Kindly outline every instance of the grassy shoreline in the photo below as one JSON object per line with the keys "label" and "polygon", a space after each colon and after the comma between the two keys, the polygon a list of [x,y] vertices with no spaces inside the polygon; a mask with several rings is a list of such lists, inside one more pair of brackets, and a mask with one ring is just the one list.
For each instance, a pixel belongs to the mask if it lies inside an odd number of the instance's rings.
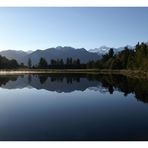
{"label": "grassy shoreline", "polygon": [[101,69],[10,69],[12,70],[8,69],[2,69],[4,70],[0,70],[0,75],[7,75],[11,74],[9,75],[20,74],[41,74],[60,73],[64,74],[62,73],[66,73],[83,74],[118,74],[127,76],[131,77],[144,78],[148,78],[148,71],[136,70],[127,70],[125,69],[121,70],[117,70]]}

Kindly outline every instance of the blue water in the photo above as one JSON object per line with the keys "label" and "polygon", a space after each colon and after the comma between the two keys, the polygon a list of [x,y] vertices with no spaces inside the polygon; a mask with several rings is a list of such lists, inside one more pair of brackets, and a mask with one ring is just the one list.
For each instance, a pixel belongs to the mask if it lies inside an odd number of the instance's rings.
{"label": "blue water", "polygon": [[[0,140],[56,140],[60,141],[79,140],[83,141],[90,140],[98,140],[96,141],[105,140],[148,140],[148,104],[144,101],[139,100],[135,96],[135,92],[129,93],[125,96],[125,93],[118,88],[113,87],[114,89],[113,93],[109,92],[107,87],[103,87],[103,83],[96,79],[89,81],[87,77],[80,76],[79,81],[75,81],[71,83],[64,83],[64,81],[57,81],[59,80],[52,81],[50,76],[41,84],[37,76],[32,76],[31,83],[28,79],[28,75],[24,76],[17,76],[15,80],[11,80],[11,76],[9,76],[9,80],[1,85],[0,92]],[[62,78],[66,80],[66,77]],[[1,75],[0,82],[2,77]]]}

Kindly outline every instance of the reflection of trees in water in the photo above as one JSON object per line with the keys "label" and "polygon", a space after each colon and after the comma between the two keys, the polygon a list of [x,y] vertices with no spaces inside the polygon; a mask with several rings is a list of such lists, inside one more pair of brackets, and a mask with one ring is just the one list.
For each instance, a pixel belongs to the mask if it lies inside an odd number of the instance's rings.
{"label": "reflection of trees in water", "polygon": [[114,90],[113,86],[110,85],[108,89],[111,95],[112,93],[113,95]]}
{"label": "reflection of trees in water", "polygon": [[0,86],[5,85],[11,80],[12,81],[16,81],[18,77],[19,76],[0,76]]}
{"label": "reflection of trees in water", "polygon": [[62,83],[64,80],[65,79],[68,85],[69,84],[73,84],[73,82],[77,82],[81,84],[80,78],[85,78],[89,81],[96,81],[101,82],[102,87],[108,89],[109,93],[112,95],[115,89],[119,91],[124,92],[125,97],[126,96],[131,93],[134,93],[136,98],[144,102],[148,102],[148,79],[144,80],[140,79],[130,78],[125,76],[119,75],[100,75],[82,74],[49,74],[51,75],[47,75],[39,76],[40,82],[41,84],[45,83],[48,77],[50,77],[50,82],[57,82]]}
{"label": "reflection of trees in water", "polygon": [[32,76],[30,75],[28,75],[28,83],[30,84],[32,80]]}
{"label": "reflection of trees in water", "polygon": [[[28,75],[28,83],[31,85],[33,78],[37,78],[36,81],[38,81],[39,79],[40,84],[45,84],[43,83],[48,82],[52,83],[55,82],[62,83],[66,82],[68,84],[73,86],[73,89],[77,89],[78,85],[79,85],[80,88],[83,84],[83,88],[84,86],[83,81],[81,81],[82,78],[86,80],[92,82],[90,81],[98,82],[98,85],[102,87],[103,88],[107,89],[110,94],[113,94],[114,90],[117,90],[125,93],[123,94],[126,96],[131,93],[135,94],[135,97],[139,100],[143,101],[144,102],[148,102],[148,79],[140,79],[130,78],[125,76],[117,75],[99,75],[81,74],[50,74],[48,75]],[[16,81],[18,78],[19,76],[22,80],[22,82],[23,84],[23,79],[25,79],[25,76],[21,75],[22,76],[13,75],[15,76],[10,75],[12,76],[0,76],[0,86],[5,85],[11,80],[12,81]],[[74,81],[75,82],[80,83],[77,85],[73,85]],[[49,81],[46,80],[49,79]],[[21,81],[19,82],[20,83],[21,83]],[[20,85],[22,84],[18,84]],[[88,87],[87,85],[86,87]],[[35,85],[34,86],[35,88]]]}
{"label": "reflection of trees in water", "polygon": [[117,75],[100,75],[97,77],[98,81],[100,81],[102,83],[102,87],[103,87],[107,88],[111,95],[113,93],[114,89],[118,89],[119,91],[124,92],[125,97],[126,96],[131,93],[134,93],[136,98],[139,100],[143,101],[144,102],[148,102],[148,79],[142,80],[143,79],[138,79],[130,78],[125,76]]}
{"label": "reflection of trees in water", "polygon": [[55,82],[55,81],[59,82],[63,82],[63,79],[65,78],[61,77],[56,78],[58,77],[50,77],[51,82]]}
{"label": "reflection of trees in water", "polygon": [[40,81],[41,84],[44,84],[48,78],[49,77],[45,76],[39,75],[38,77]]}
{"label": "reflection of trees in water", "polygon": [[51,82],[59,82],[60,83],[61,81],[61,84],[64,80],[65,79],[67,83],[68,84],[72,84],[74,82],[80,82],[80,79],[81,75],[66,74],[62,75],[64,74],[50,74],[48,75],[39,75],[38,77],[40,81],[41,84],[44,84],[48,78],[49,77]]}

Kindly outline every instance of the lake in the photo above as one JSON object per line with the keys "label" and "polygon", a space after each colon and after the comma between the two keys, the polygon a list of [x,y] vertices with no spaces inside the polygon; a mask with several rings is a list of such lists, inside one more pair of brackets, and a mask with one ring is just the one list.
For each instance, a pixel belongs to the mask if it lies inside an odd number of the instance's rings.
{"label": "lake", "polygon": [[148,140],[148,79],[137,79],[119,75],[105,75],[71,74],[32,74],[30,75],[9,75],[0,76],[0,140],[23,140],[32,141],[36,140],[55,141],[55,140],[62,141],[74,141],[72,140],[81,141],[86,141],[131,140]]}

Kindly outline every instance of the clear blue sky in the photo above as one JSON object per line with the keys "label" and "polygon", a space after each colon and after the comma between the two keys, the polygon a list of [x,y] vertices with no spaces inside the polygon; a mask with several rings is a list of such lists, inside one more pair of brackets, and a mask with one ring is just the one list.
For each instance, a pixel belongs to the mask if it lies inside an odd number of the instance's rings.
{"label": "clear blue sky", "polygon": [[45,49],[51,47],[62,46],[83,47],[87,49],[95,48],[104,45],[111,47],[118,47],[127,45],[135,45],[139,41],[148,42],[148,8],[83,8],[79,8],[0,8],[0,50],[12,49],[19,50],[28,50]]}

